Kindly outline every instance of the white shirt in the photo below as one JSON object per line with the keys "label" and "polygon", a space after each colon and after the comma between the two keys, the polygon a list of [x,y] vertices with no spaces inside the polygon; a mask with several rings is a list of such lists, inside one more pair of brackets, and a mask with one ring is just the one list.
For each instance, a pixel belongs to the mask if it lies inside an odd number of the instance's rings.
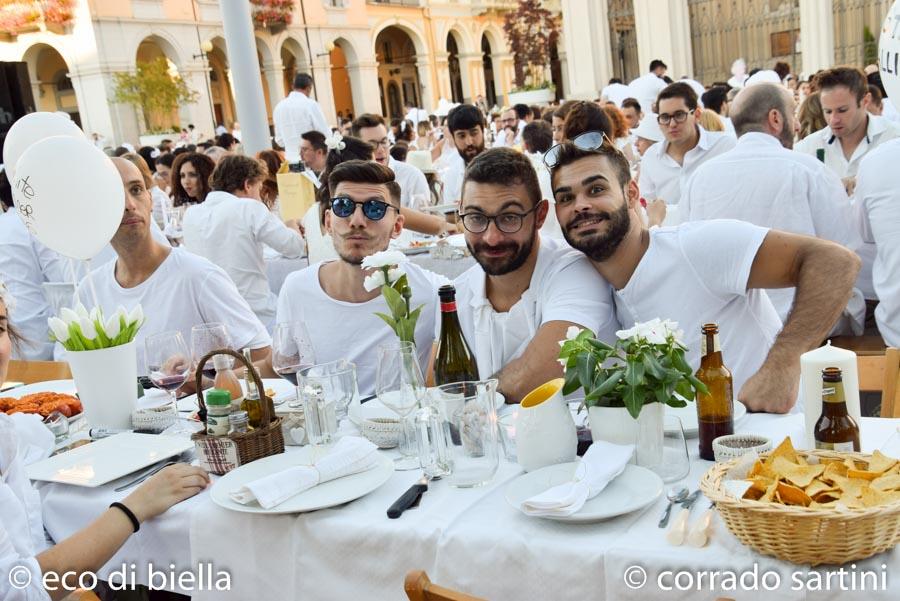
{"label": "white shirt", "polygon": [[505,127],[498,132],[492,147],[496,148],[499,147],[510,147],[517,146],[521,147],[522,141],[522,133],[526,124],[528,124],[523,120],[518,120],[517,123],[516,135],[513,140],[508,140],[507,137],[508,133]]}
{"label": "white shirt", "polygon": [[[629,86],[619,83],[613,83],[604,87],[600,94],[601,98],[614,103],[617,107],[621,108],[622,101],[630,97],[631,97],[632,90]],[[642,110],[644,105],[642,104]]]}
{"label": "white shirt", "polygon": [[30,234],[14,208],[0,215],[0,281],[5,282],[16,302],[10,313],[10,323],[19,330],[26,340],[18,353],[14,350],[14,357],[26,360],[52,360],[53,345],[50,341],[47,320],[51,315],[51,308],[46,300],[42,286],[43,282],[73,282],[65,258],[46,247]]}
{"label": "white shirt", "polygon": [[166,225],[166,214],[169,206],[171,206],[171,200],[165,192],[157,186],[155,186],[151,189],[152,201],[153,199],[152,212],[152,216],[154,221],[160,229],[165,229]]}
{"label": "white shirt", "polygon": [[769,230],[733,219],[686,223],[675,227],[651,228],[649,246],[626,286],[615,292],[618,317],[623,329],[655,318],[675,320],[685,333],[686,359],[695,371],[700,363],[700,329],[703,323],[718,323],[724,362],[733,374],[733,391],[736,399],[743,384],[760,368],[781,327],[781,320],[764,290],[747,290],[747,283],[754,258]]}
{"label": "white shirt", "polygon": [[[750,132],[740,137],[735,148],[709,160],[697,168],[685,185],[679,208],[679,216],[683,222],[714,219],[737,219],[763,227],[823,238],[851,248],[859,246],[860,238],[854,227],[852,206],[838,177],[813,157],[784,148],[776,137],[764,133]],[[794,299],[794,288],[766,290],[782,320],[786,319]],[[860,301],[859,307],[864,315],[864,306]]]}
{"label": "white shirt", "polygon": [[737,137],[736,131],[734,127],[733,122],[730,117],[720,115],[720,119],[721,119],[725,127],[725,132],[731,136],[736,139]]}
{"label": "white shirt", "polygon": [[276,308],[276,297],[269,287],[263,252],[265,245],[289,258],[301,257],[306,247],[300,233],[290,229],[262,203],[254,199],[240,198],[224,191],[211,191],[203,203],[192,206],[185,212],[183,223],[183,243],[186,250],[208,259],[221,268],[231,277],[241,294],[261,321],[268,326],[272,324]]}
{"label": "white shirt", "polygon": [[537,174],[542,198],[548,201],[549,207],[547,216],[543,224],[540,229],[541,236],[547,238],[554,238],[560,240],[564,240],[560,225],[556,217],[555,204],[555,200],[552,191],[551,177],[549,171],[544,163],[542,153],[526,153],[524,153],[529,159]]}
{"label": "white shirt", "polygon": [[540,239],[537,259],[529,287],[507,313],[496,312],[486,296],[486,274],[477,263],[455,280],[458,314],[463,334],[475,355],[480,377],[487,378],[497,373],[510,362],[521,355],[543,324],[553,321],[568,321],[593,330],[599,339],[611,342],[615,340],[615,332],[618,328],[609,284],[598,275],[585,256],[569,247],[565,242],[551,239]]}
{"label": "white shirt", "polygon": [[389,156],[388,167],[394,171],[396,181],[399,185],[401,189],[401,206],[408,208],[414,207],[417,200],[421,203],[423,198],[426,206],[430,201],[430,195],[426,178],[424,174],[421,170],[414,166],[404,162],[395,160],[394,158]]}
{"label": "white shirt", "polygon": [[300,91],[292,91],[289,95],[278,103],[273,112],[274,129],[276,142],[285,149],[285,154],[287,161],[293,163],[298,161],[302,134],[312,130],[317,130],[328,138],[331,132],[321,108],[317,102]]}
{"label": "white shirt", "polygon": [[869,114],[866,135],[856,148],[849,161],[845,158],[840,141],[832,132],[829,126],[811,134],[796,144],[793,149],[817,157],[817,150],[824,149],[825,155],[825,164],[835,172],[839,178],[852,177],[856,175],[861,160],[868,152],[887,140],[900,137],[900,126],[882,117]]}
{"label": "white shirt", "polygon": [[855,194],[857,207],[861,219],[863,240],[875,244],[877,253],[873,264],[873,282],[880,301],[875,311],[875,317],[879,330],[888,346],[900,347],[900,191],[896,184],[896,177],[889,175],[895,173],[900,157],[900,139],[895,139],[884,144],[864,158],[860,164]]}
{"label": "white shirt", "polygon": [[[377,316],[376,312],[391,314],[382,294],[367,302],[355,303],[337,300],[329,296],[322,287],[319,273],[323,263],[316,263],[287,277],[281,289],[278,300],[277,323],[298,321],[303,322],[311,338],[316,364],[344,358],[356,364],[358,388],[361,395],[366,396],[375,393],[377,366],[377,350],[379,346],[397,341],[397,336],[390,327]],[[420,362],[424,374],[432,348],[438,313],[438,288],[448,281],[443,277],[425,270],[412,263],[404,263],[412,295],[410,306],[414,308],[424,305],[416,324],[415,339]]]}
{"label": "white shirt", "polygon": [[697,167],[704,162],[733,148],[737,141],[723,132],[709,132],[698,126],[699,134],[698,144],[683,156],[683,165],[680,165],[666,152],[670,143],[666,140],[649,147],[642,158],[639,180],[640,194],[648,200],[663,199],[670,207],[679,203],[683,185]]}
{"label": "white shirt", "polygon": [[[115,260],[91,272],[100,304],[105,316],[113,314],[119,305],[130,311],[138,304],[142,305],[146,321],[136,335],[138,374],[147,374],[144,358],[144,340],[148,337],[165,331],[176,330],[181,332],[186,344],[190,347],[192,326],[219,321],[226,326],[233,348],[260,349],[271,345],[271,339],[265,328],[238,292],[234,284],[224,271],[209,261],[180,248],[173,248],[168,256],[148,279],[132,288],[123,288],[115,279]],[[83,298],[90,298],[87,281],[82,281],[78,289]]]}
{"label": "white shirt", "polygon": [[442,191],[442,202],[446,204],[459,202],[461,198],[466,165],[461,156],[457,154],[458,159],[452,159],[447,161],[447,165],[440,173],[443,186]]}
{"label": "white shirt", "polygon": [[647,113],[655,112],[653,108],[659,94],[668,84],[661,78],[656,75],[652,72],[648,72],[629,83],[630,95],[638,100],[641,106],[642,112]]}

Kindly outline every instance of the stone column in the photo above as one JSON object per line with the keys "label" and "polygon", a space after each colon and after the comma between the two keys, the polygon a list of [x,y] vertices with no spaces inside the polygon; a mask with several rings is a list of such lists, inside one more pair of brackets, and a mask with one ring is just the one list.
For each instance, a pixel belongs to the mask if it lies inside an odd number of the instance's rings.
{"label": "stone column", "polygon": [[263,63],[262,70],[268,87],[270,104],[273,110],[276,104],[285,97],[284,86],[284,68],[281,59]]}
{"label": "stone column", "polygon": [[468,103],[473,103],[478,94],[484,94],[484,80],[482,54],[481,52],[474,52],[472,53],[463,53],[458,55],[458,59],[460,68],[464,101]]}
{"label": "stone column", "polygon": [[810,76],[817,71],[833,66],[835,54],[834,29],[834,18],[831,2],[822,2],[818,0],[800,0],[799,4],[800,14],[800,36],[802,59],[802,71],[806,76]]}
{"label": "stone column", "polygon": [[[314,84],[315,98],[319,104],[329,124],[337,125],[337,121],[332,84],[330,58],[326,53],[324,56],[316,57],[312,65],[312,76],[314,80]],[[309,68],[306,64],[304,68]]]}
{"label": "stone column", "polygon": [[508,104],[508,94],[515,86],[515,76],[513,58],[512,53],[493,53],[492,56],[497,100],[497,104],[501,106]]}
{"label": "stone column", "polygon": [[428,107],[433,111],[441,97],[452,101],[452,83],[449,71],[449,53],[445,52],[436,52],[436,72],[438,87],[435,93],[436,96],[435,107]]}
{"label": "stone column", "polygon": [[82,67],[77,70],[70,68],[69,75],[76,93],[83,130],[88,137],[95,132],[107,138],[108,142],[114,147],[124,141],[137,142],[137,131],[129,127],[127,133],[121,126],[120,112],[114,108],[124,106],[112,103],[109,99],[113,97],[114,84],[111,72],[105,72],[95,67]]}
{"label": "stone column", "polygon": [[189,87],[198,94],[197,102],[186,105],[190,123],[194,123],[196,128],[207,137],[213,137],[215,128],[215,117],[212,106],[211,91],[211,84],[209,80],[209,68],[203,63],[197,62],[186,66],[179,72]]}
{"label": "stone column", "polygon": [[347,67],[350,78],[354,109],[354,116],[366,113],[381,114],[381,108],[378,81],[378,63],[374,61],[360,62],[356,64],[348,64]]}
{"label": "stone column", "polygon": [[432,68],[430,56],[426,55],[424,56],[417,56],[416,67],[420,86],[419,91],[420,103],[420,107],[430,112],[436,108],[440,90],[434,88],[437,80],[432,75]]}
{"label": "stone column", "polygon": [[608,8],[606,0],[562,0],[563,22],[563,52],[566,56],[577,57],[577,61],[565,61],[564,78],[566,85],[565,94],[567,99],[595,99],[611,77],[612,69],[611,48],[609,36]]}
{"label": "stone column", "polygon": [[645,73],[653,59],[659,59],[668,65],[667,75],[676,81],[685,75],[693,77],[693,66],[689,15],[687,0],[634,0],[635,26],[637,41],[640,73]]}

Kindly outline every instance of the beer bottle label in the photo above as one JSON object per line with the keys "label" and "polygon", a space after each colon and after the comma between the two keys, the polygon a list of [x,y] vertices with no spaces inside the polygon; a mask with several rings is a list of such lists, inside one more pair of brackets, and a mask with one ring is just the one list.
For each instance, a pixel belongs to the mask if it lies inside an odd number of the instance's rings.
{"label": "beer bottle label", "polygon": [[721,350],[719,336],[715,335],[713,338],[714,342],[713,344],[714,348],[710,351],[707,344],[707,336],[701,336],[701,351],[700,356],[702,357],[706,356],[710,352],[720,352]]}
{"label": "beer bottle label", "polygon": [[825,442],[817,440],[815,442],[815,448],[818,450],[827,450],[839,452],[854,452],[854,445],[853,441],[834,443]]}

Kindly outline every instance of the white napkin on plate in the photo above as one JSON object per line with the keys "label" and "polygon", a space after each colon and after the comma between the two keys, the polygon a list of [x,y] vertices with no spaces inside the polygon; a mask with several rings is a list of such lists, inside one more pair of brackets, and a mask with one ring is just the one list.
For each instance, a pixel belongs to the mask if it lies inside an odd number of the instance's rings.
{"label": "white napkin on plate", "polygon": [[624,470],[634,451],[634,445],[618,445],[602,441],[594,441],[578,464],[572,481],[555,486],[522,502],[521,510],[528,515],[541,517],[546,516],[568,517],[574,514],[581,509],[587,500],[597,495]]}
{"label": "white napkin on plate", "polygon": [[321,483],[368,470],[378,464],[377,446],[369,441],[359,437],[345,436],[337,441],[334,447],[312,465],[295,466],[256,480],[229,492],[231,499],[242,504],[248,504],[255,500],[261,507],[268,509],[278,505],[290,498]]}

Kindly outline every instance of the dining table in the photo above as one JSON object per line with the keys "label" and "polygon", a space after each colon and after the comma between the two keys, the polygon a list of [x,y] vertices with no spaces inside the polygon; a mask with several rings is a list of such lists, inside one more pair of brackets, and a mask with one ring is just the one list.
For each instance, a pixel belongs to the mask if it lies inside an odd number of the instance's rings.
{"label": "dining table", "polygon": [[[403,578],[409,570],[425,569],[433,582],[488,599],[622,600],[633,599],[715,599],[722,596],[743,600],[897,599],[900,588],[900,551],[894,549],[848,565],[811,568],[764,556],[741,544],[714,513],[709,544],[701,548],[670,545],[657,524],[667,501],[664,494],[644,509],[594,523],[568,523],[527,516],[506,501],[505,488],[523,473],[519,465],[502,459],[495,475],[485,486],[467,489],[450,487],[445,481],[433,481],[417,506],[396,519],[387,518],[386,509],[421,476],[421,471],[395,471],[383,486],[347,504],[306,513],[277,515],[241,513],[214,504],[207,490],[143,524],[98,574],[103,579],[126,566],[138,583],[210,600],[230,599],[303,600],[336,599],[403,600]],[[112,483],[92,489],[56,483],[36,483],[41,495],[46,531],[57,541],[73,534],[130,491],[114,492]],[[762,434],[776,444],[789,435],[799,449],[804,439],[803,415],[748,414],[735,423],[735,433]],[[900,419],[861,418],[862,451],[900,450]],[[693,490],[713,463],[699,459],[697,438],[689,438],[690,472],[680,483]],[[883,588],[858,590],[861,573],[872,571]],[[191,573],[195,577],[179,582],[163,578],[158,570],[172,574]],[[730,573],[740,580],[740,588],[730,590],[722,575]],[[711,505],[701,496],[694,509],[694,520]],[[200,573],[219,577],[218,587],[201,581]]]}

